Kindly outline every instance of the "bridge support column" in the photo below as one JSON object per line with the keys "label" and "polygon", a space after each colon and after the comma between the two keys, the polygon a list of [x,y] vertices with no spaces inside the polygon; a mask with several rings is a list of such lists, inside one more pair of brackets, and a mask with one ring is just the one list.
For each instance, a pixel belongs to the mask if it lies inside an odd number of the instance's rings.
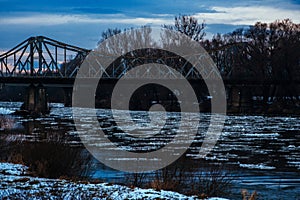
{"label": "bridge support column", "polygon": [[240,87],[233,87],[230,89],[229,98],[229,102],[228,100],[229,106],[229,111],[234,112],[244,112],[252,109],[252,92],[250,87],[242,86],[238,86]]}
{"label": "bridge support column", "polygon": [[67,107],[71,107],[72,105],[72,94],[73,88],[63,88],[64,92],[64,106]]}
{"label": "bridge support column", "polygon": [[229,95],[229,105],[233,107],[238,108],[240,107],[241,100],[240,97],[241,93],[240,89],[236,87],[232,87],[230,91],[231,91]]}
{"label": "bridge support column", "polygon": [[40,84],[41,85],[36,86],[33,84],[32,84],[28,87],[27,91],[27,94],[25,98],[24,105],[23,103],[22,109],[23,109],[29,112],[29,114],[45,114],[49,113],[49,109],[47,100],[47,96],[45,87]]}
{"label": "bridge support column", "polygon": [[242,110],[240,111],[244,112],[248,112],[252,110],[253,112],[253,105],[252,92],[251,87],[247,86],[244,86],[241,90],[240,101],[240,105]]}

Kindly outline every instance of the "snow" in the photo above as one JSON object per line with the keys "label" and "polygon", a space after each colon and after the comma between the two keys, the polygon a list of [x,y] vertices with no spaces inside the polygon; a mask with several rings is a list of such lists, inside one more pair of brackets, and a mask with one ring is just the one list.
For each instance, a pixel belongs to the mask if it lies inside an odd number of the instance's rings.
{"label": "snow", "polygon": [[15,175],[20,175],[25,174],[28,168],[28,167],[25,166],[20,164],[4,163],[0,163],[0,172],[1,176],[2,174],[6,175],[4,174]]}
{"label": "snow", "polygon": [[256,169],[269,170],[276,169],[276,167],[264,165],[265,164],[259,163],[261,164],[240,164],[240,167],[252,169]]}
{"label": "snow", "polygon": [[[0,199],[4,198],[21,199],[113,199],[117,200],[126,199],[183,199],[190,200],[199,199],[195,196],[188,196],[175,192],[162,190],[158,191],[152,189],[130,188],[125,186],[106,183],[100,183],[76,182],[60,179],[52,179],[33,177],[28,174],[28,167],[18,164],[4,163],[0,163]],[[227,200],[222,198],[209,198],[209,200]]]}
{"label": "snow", "polygon": [[7,115],[13,113],[14,111],[1,107],[0,108],[0,114],[5,115]]}

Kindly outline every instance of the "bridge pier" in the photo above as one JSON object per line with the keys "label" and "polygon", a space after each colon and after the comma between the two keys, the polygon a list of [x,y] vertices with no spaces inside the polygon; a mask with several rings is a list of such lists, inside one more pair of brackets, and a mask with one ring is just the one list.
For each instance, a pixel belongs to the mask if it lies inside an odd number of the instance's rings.
{"label": "bridge pier", "polygon": [[67,107],[71,107],[72,105],[72,94],[73,88],[63,88],[64,92],[64,106]]}
{"label": "bridge pier", "polygon": [[46,90],[44,86],[40,84],[37,86],[36,86],[33,84],[32,84],[28,87],[27,92],[27,94],[25,98],[24,103],[21,108],[22,110],[26,110],[30,114],[45,114],[49,113],[49,109],[48,105],[47,98]]}
{"label": "bridge pier", "polygon": [[242,86],[238,86],[240,87],[231,87],[229,90],[228,100],[229,112],[243,112],[248,110],[252,108],[252,102],[253,104],[252,96],[252,92],[250,87]]}
{"label": "bridge pier", "polygon": [[230,106],[234,107],[235,108],[239,108],[241,103],[241,93],[239,88],[235,87],[231,87],[230,89],[229,100],[228,102]]}

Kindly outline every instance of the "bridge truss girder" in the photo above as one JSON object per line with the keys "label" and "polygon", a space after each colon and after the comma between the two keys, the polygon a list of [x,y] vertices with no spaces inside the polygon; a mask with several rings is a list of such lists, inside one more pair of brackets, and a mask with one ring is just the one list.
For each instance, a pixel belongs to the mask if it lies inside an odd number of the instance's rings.
{"label": "bridge truss girder", "polygon": [[[0,77],[46,77],[75,78],[80,67],[85,58],[90,52],[90,50],[84,49],[41,36],[29,38],[10,50],[0,56]],[[202,71],[197,71],[195,67],[190,64],[187,60],[175,55],[159,54],[153,54],[155,55],[142,54],[138,55],[130,54],[129,56],[123,55],[111,64],[109,69],[106,68],[105,63],[102,63],[103,58],[105,61],[105,56],[110,57],[110,55],[97,55],[100,59],[96,59],[93,63],[89,64],[89,69],[82,74],[84,78],[93,78],[98,77],[101,73],[103,78],[114,79],[118,79],[125,75],[126,78],[142,78],[147,79],[151,78],[158,79],[176,79],[181,78],[192,79],[206,79],[207,77],[218,76],[218,72],[200,66],[206,66],[202,63],[206,59],[202,59],[203,55],[190,55],[197,59],[197,63]],[[134,73],[130,73],[130,70],[142,64],[149,64],[147,70],[137,69]],[[182,75],[180,77],[174,73],[174,69]]]}
{"label": "bridge truss girder", "polygon": [[[72,56],[83,59],[82,61],[89,52],[89,50],[69,45],[46,37],[40,36],[29,38],[10,50],[0,56],[0,76],[5,77],[20,77],[24,76],[49,77],[58,77],[65,78],[69,76],[73,76],[76,74],[74,71],[67,73],[67,67],[69,62],[73,59]],[[73,67],[73,70],[78,70],[81,63],[78,63],[79,66]]]}

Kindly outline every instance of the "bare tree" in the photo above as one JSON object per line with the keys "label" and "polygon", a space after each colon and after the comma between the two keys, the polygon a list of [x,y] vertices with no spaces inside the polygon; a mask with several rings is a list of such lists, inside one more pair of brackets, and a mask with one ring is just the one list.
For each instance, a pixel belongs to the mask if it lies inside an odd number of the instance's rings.
{"label": "bare tree", "polygon": [[238,29],[230,33],[222,35],[215,35],[211,40],[207,40],[202,43],[214,60],[223,76],[230,79],[239,79],[259,81],[274,81],[279,83],[290,82],[290,84],[272,85],[265,85],[258,89],[263,97],[264,108],[267,108],[267,101],[274,99],[287,98],[293,101],[294,97],[298,97],[298,90],[296,86],[291,83],[296,80],[300,80],[300,24],[296,24],[288,19],[283,20],[277,20],[272,23],[266,23],[258,22],[254,25],[244,29]]}
{"label": "bare tree", "polygon": [[110,37],[111,37],[118,34],[122,32],[121,29],[116,28],[112,29],[113,28],[108,28],[108,29],[104,31],[101,33],[101,37],[98,43],[99,44]]}
{"label": "bare tree", "polygon": [[196,41],[202,41],[205,35],[204,29],[205,27],[205,25],[203,21],[200,25],[198,22],[198,21],[195,17],[187,15],[180,15],[175,17],[175,24],[173,25],[164,25],[165,28],[172,30],[177,31],[181,33],[186,35],[192,39]]}

